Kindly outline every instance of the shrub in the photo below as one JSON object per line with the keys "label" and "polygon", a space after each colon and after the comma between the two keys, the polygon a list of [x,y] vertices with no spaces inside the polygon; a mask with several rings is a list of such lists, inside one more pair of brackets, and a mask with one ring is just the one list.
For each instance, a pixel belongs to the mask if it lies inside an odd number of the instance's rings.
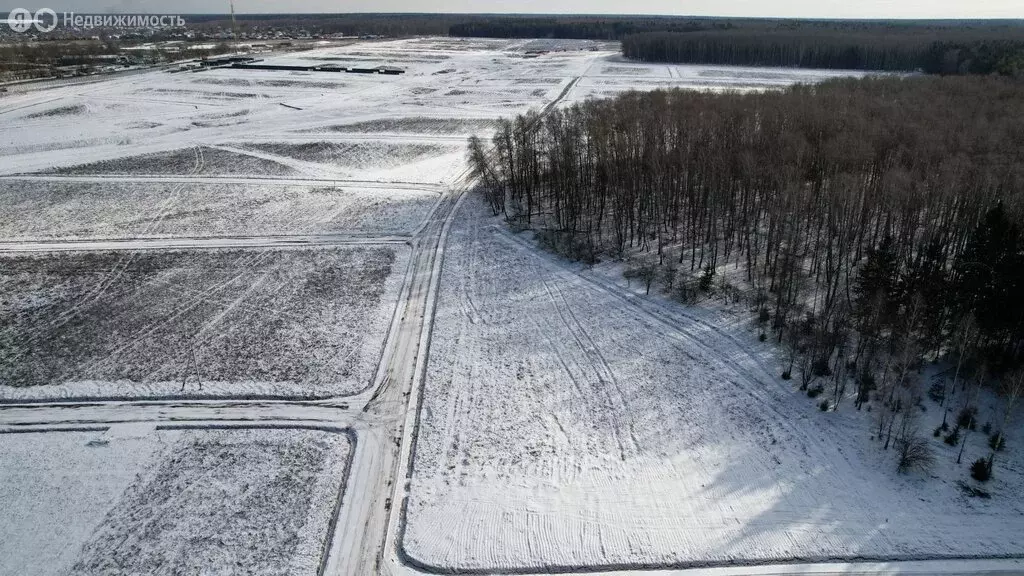
{"label": "shrub", "polygon": [[992,433],[992,427],[990,422],[987,422],[983,425],[982,430],[984,434],[989,435]]}
{"label": "shrub", "polygon": [[926,441],[915,434],[911,434],[904,438],[898,440],[896,444],[899,456],[897,471],[902,474],[912,470],[928,471],[934,462],[934,456],[929,445]]}
{"label": "shrub", "polygon": [[771,316],[769,311],[765,308],[761,308],[758,314],[758,320],[757,320],[759,324],[763,324],[769,321]]}
{"label": "shrub", "polygon": [[828,411],[830,403],[827,399],[821,401],[819,405],[819,409],[824,412]]}
{"label": "shrub", "polygon": [[764,342],[767,340],[767,336],[766,334],[762,332],[759,336],[759,340],[760,342]]}
{"label": "shrub", "polygon": [[990,436],[989,443],[990,448],[994,451],[1002,451],[1005,447],[1005,436],[1002,435],[1000,431]]}
{"label": "shrub", "polygon": [[944,382],[934,382],[930,387],[928,393],[929,398],[934,401],[938,403],[944,401],[945,391],[946,386]]}
{"label": "shrub", "polygon": [[962,409],[957,416],[957,426],[961,428],[966,428],[973,431],[976,427],[976,421],[977,409],[969,406]]}
{"label": "shrub", "polygon": [[[591,243],[568,232],[552,230],[539,230],[537,234],[537,239],[540,246],[548,250],[564,256],[572,260],[579,261],[592,265],[597,262],[596,253]],[[525,221],[521,223],[509,223],[513,230],[520,231],[526,228]],[[636,269],[625,271],[623,275],[629,280],[636,277]]]}
{"label": "shrub", "polygon": [[940,437],[940,436],[942,432],[943,431],[941,426],[938,427],[937,426],[933,432],[933,437]]}
{"label": "shrub", "polygon": [[717,290],[719,293],[727,303],[738,303],[742,301],[743,297],[742,290],[731,284],[724,277],[719,282]]}
{"label": "shrub", "polygon": [[823,387],[819,385],[815,386],[815,387],[807,389],[807,396],[813,399],[820,395],[823,391]]}
{"label": "shrub", "polygon": [[667,264],[662,268],[662,282],[664,286],[664,290],[666,294],[670,294],[674,288],[678,273],[678,270],[676,265],[670,257]]}
{"label": "shrub", "polygon": [[815,360],[812,364],[812,372],[815,376],[819,377],[830,376],[832,372],[827,358],[823,359],[819,359]]}
{"label": "shrub", "polygon": [[678,301],[684,304],[692,304],[696,302],[699,294],[692,285],[692,283],[684,278],[681,278],[677,280],[675,289],[673,291],[672,296]]}
{"label": "shrub", "polygon": [[708,265],[705,268],[700,278],[698,287],[701,292],[709,292],[713,285],[713,281],[715,274],[715,269]]}
{"label": "shrub", "polygon": [[988,461],[986,458],[979,458],[972,463],[971,468],[971,477],[980,482],[984,482],[990,479],[992,475],[992,471]]}
{"label": "shrub", "polygon": [[640,278],[639,269],[631,267],[625,269],[622,274],[625,279],[627,279],[627,284],[630,285],[633,279]]}
{"label": "shrub", "polygon": [[944,442],[949,445],[954,446],[959,442],[960,438],[960,427],[954,427],[952,431],[944,438]]}
{"label": "shrub", "polygon": [[787,370],[782,373],[781,378],[784,380],[791,380],[792,374],[791,376],[791,371]]}
{"label": "shrub", "polygon": [[858,404],[863,404],[869,402],[871,398],[871,391],[867,390],[862,387],[859,387],[857,393],[857,400]]}

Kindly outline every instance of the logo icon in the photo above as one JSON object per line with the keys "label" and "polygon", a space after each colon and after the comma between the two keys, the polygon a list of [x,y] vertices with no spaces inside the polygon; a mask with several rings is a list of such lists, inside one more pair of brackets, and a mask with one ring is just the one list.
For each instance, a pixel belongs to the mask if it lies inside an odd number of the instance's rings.
{"label": "logo icon", "polygon": [[33,22],[33,18],[31,13],[29,10],[22,8],[15,8],[10,13],[7,21],[12,31],[20,33],[29,30]]}
{"label": "logo icon", "polygon": [[42,33],[46,33],[55,29],[58,24],[58,17],[54,10],[47,8],[42,8],[35,13],[34,18],[34,25],[37,30]]}
{"label": "logo icon", "polygon": [[39,10],[33,15],[29,10],[22,8],[15,8],[9,14],[7,22],[11,29],[15,32],[22,33],[27,31],[33,26],[40,32],[45,33],[54,30],[58,24],[58,17],[54,10],[47,8],[43,8]]}

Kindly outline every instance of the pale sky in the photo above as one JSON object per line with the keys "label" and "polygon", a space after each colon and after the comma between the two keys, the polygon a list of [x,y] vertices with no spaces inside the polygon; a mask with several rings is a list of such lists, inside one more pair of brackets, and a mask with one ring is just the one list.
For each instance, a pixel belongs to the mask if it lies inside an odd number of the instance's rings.
{"label": "pale sky", "polygon": [[[395,0],[235,0],[236,13],[434,12],[467,13],[642,14],[771,17],[844,18],[1024,18],[1024,0],[685,0]],[[21,6],[33,10],[46,6],[58,11],[72,11],[82,13],[150,13],[175,14],[228,12],[228,0],[21,0]]]}

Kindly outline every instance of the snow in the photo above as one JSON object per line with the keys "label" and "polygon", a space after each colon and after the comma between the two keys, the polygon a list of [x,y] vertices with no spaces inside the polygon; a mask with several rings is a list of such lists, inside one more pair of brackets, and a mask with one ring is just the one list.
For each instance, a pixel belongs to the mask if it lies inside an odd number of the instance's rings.
{"label": "snow", "polygon": [[[397,535],[404,557],[436,571],[597,570],[801,559],[1020,554],[1022,469],[1013,434],[984,499],[966,497],[957,483],[964,475],[940,445],[935,478],[895,475],[893,461],[870,440],[869,414],[817,412],[814,403],[775,377],[778,358],[729,310],[684,309],[626,289],[613,265],[585,271],[539,252],[525,236],[512,236],[470,196],[447,244],[432,341],[420,333],[416,317],[431,318],[433,253],[427,245],[444,220],[430,215],[466,185],[465,140],[472,135],[488,138],[498,118],[637,89],[762,90],[862,73],[645,64],[623,61],[614,42],[417,38],[331,46],[265,58],[268,64],[400,65],[407,73],[398,76],[220,69],[194,73],[132,72],[95,80],[26,85],[0,96],[0,289],[0,340],[17,343],[0,364],[0,401],[95,400],[88,404],[4,408],[7,423],[148,420],[99,431],[0,433],[0,573],[21,575],[87,573],[317,574],[325,548],[334,573],[368,573],[385,531]],[[359,433],[359,450],[345,436],[315,430],[155,430],[152,420],[266,419],[341,421]],[[407,376],[428,362],[414,451],[406,431],[400,454],[414,453],[410,484],[391,450],[405,412]],[[354,535],[328,536],[352,451],[356,481],[338,522]],[[194,347],[202,377],[180,386]],[[264,401],[264,397],[331,398],[317,403]],[[395,541],[387,539],[381,558],[394,567]],[[970,458],[984,448],[980,434],[968,439]],[[191,401],[99,402],[182,396]],[[382,510],[390,495],[394,519],[387,527]]]}
{"label": "snow", "polygon": [[[659,65],[623,62],[614,43],[581,41],[422,38],[381,42],[329,45],[306,51],[265,57],[267,64],[361,64],[402,66],[407,72],[401,76],[224,69],[179,73],[147,72],[117,76],[99,83],[48,83],[46,89],[31,89],[8,94],[0,102],[6,128],[0,135],[0,174],[34,172],[146,154],[187,150],[199,146],[245,147],[246,141],[274,142],[289,134],[320,133],[327,127],[383,120],[397,122],[413,118],[468,119],[491,120],[546,105],[577,77],[581,77],[564,102],[628,90],[661,87],[764,89],[840,76],[862,75],[858,72]],[[460,144],[468,133],[487,134],[486,125],[456,127],[449,143]],[[406,171],[409,176],[430,177],[442,166],[419,166],[413,161]],[[522,58],[526,50],[550,50],[537,58]],[[428,130],[419,134],[403,131],[410,146]],[[461,172],[449,163],[443,171],[448,178]],[[320,171],[337,172],[344,167],[320,164]]]}
{"label": "snow", "polygon": [[0,434],[0,506],[4,520],[0,525],[0,573],[24,576],[37,576],[66,573],[76,559],[79,547],[128,485],[132,483],[137,473],[151,464],[158,446],[153,440],[126,439],[118,443],[115,449],[95,449],[87,444],[101,436],[101,432]]}
{"label": "snow", "polygon": [[[988,500],[966,497],[955,480],[967,478],[965,465],[956,468],[953,455],[938,448],[936,478],[896,475],[892,451],[884,452],[872,439],[869,412],[822,413],[789,383],[776,379],[770,353],[742,325],[686,308],[662,306],[610,282],[603,274],[570,268],[511,234],[476,201],[467,203],[452,232],[446,257],[427,373],[403,547],[414,561],[436,569],[521,570],[647,566],[678,567],[750,562],[868,558],[885,559],[1020,554],[1024,529],[1024,507],[1016,496],[1024,489],[1019,456],[1004,456]],[[979,433],[967,451],[976,458],[984,441]]]}
{"label": "snow", "polygon": [[[242,179],[226,183],[224,179],[194,180],[185,185],[172,179],[125,180],[94,177],[67,179],[27,178],[0,180],[0,242],[52,240],[248,236],[267,236],[293,234],[411,235],[438,200],[439,191],[426,186],[377,185],[372,183],[346,183],[336,186],[330,181],[311,186],[295,179],[248,183]],[[164,210],[157,214],[154,210],[158,205]]]}
{"label": "snow", "polygon": [[347,434],[320,430],[284,429],[160,430],[144,425],[117,425],[105,431],[55,431],[0,434],[0,504],[5,520],[0,526],[0,573],[33,576],[65,574],[168,574],[191,573],[316,575],[323,554],[319,543],[329,534],[334,506],[346,479],[351,443]]}
{"label": "snow", "polygon": [[101,252],[76,252],[22,256],[0,256],[0,286],[6,298],[0,305],[0,336],[12,344],[2,349],[0,399],[201,396],[271,396],[322,397],[355,394],[372,385],[406,269],[408,248],[375,246],[354,248]]}

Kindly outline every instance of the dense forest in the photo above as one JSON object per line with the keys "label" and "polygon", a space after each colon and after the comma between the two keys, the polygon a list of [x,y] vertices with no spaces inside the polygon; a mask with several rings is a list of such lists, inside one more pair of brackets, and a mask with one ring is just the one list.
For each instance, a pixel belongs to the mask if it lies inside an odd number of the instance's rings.
{"label": "dense forest", "polygon": [[[745,299],[765,338],[787,349],[783,377],[796,379],[810,395],[824,395],[823,408],[836,409],[851,393],[857,409],[880,402],[878,435],[891,434],[902,408],[918,402],[922,393],[910,374],[922,361],[948,359],[957,367],[953,386],[966,390],[990,381],[1019,383],[1024,345],[1024,84],[1011,79],[928,76],[837,81],[758,94],[715,94],[675,91],[624,94],[612,100],[593,100],[542,116],[532,113],[501,123],[490,148],[476,138],[470,141],[470,161],[491,208],[516,227],[536,229],[542,242],[570,258],[592,261],[605,257],[626,259],[628,275],[685,302],[716,291]],[[946,385],[928,393],[945,398]]]}
{"label": "dense forest", "polygon": [[854,31],[788,30],[760,33],[742,30],[685,33],[671,32],[646,32],[625,37],[622,42],[623,53],[626,57],[653,62],[663,62],[895,71],[920,71],[939,74],[998,74],[1024,77],[1024,28],[1011,27],[1006,29],[902,29],[890,32],[883,30]]}
{"label": "dense forest", "polygon": [[645,61],[712,64],[904,71],[921,70],[931,73],[1024,75],[1024,21],[863,21],[674,17],[553,16],[545,17],[510,16],[489,18],[483,17],[451,25],[449,35],[509,38],[540,38],[622,40],[624,56]]}
{"label": "dense forest", "polygon": [[689,32],[733,28],[733,23],[726,19],[661,17],[521,17],[510,16],[475,20],[452,25],[449,29],[450,36],[471,37],[516,38],[592,39],[599,40],[619,40],[628,35],[651,31],[668,32]]}

